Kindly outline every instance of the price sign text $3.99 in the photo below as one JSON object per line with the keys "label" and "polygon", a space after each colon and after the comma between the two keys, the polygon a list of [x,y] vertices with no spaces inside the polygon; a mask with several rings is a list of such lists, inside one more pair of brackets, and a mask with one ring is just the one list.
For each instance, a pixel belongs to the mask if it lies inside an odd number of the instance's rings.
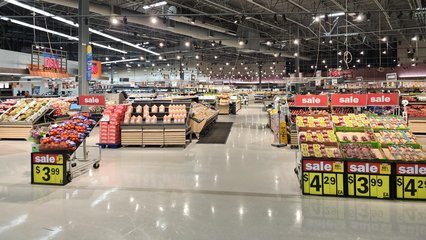
{"label": "price sign text $3.99", "polygon": [[39,183],[62,184],[63,182],[63,166],[59,165],[53,165],[39,164],[35,164],[33,165],[34,169],[34,182]]}

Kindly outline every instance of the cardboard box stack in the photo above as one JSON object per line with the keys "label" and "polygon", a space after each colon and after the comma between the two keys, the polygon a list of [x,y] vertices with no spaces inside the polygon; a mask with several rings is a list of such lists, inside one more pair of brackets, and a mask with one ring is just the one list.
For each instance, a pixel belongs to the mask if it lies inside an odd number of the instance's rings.
{"label": "cardboard box stack", "polygon": [[121,144],[121,122],[123,121],[125,112],[126,112],[128,105],[109,105],[105,110],[103,114],[103,119],[100,123],[100,132],[99,137],[100,135],[99,143],[102,144],[117,145]]}

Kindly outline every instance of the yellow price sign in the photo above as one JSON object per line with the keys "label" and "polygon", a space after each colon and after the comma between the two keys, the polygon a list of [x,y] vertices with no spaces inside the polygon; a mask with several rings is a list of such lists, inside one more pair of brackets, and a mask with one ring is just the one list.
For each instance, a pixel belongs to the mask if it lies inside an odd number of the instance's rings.
{"label": "yellow price sign", "polygon": [[360,197],[383,198],[390,198],[390,176],[388,175],[359,174],[348,174],[348,196]]}
{"label": "yellow price sign", "polygon": [[344,194],[344,187],[343,174],[335,173],[308,172],[303,172],[303,193],[313,195],[322,195],[343,196]]}
{"label": "yellow price sign", "polygon": [[426,176],[397,176],[396,181],[396,192],[397,198],[402,199],[426,199]]}
{"label": "yellow price sign", "polygon": [[33,183],[48,184],[53,184],[62,185],[64,182],[64,172],[63,165],[38,164],[33,164]]}

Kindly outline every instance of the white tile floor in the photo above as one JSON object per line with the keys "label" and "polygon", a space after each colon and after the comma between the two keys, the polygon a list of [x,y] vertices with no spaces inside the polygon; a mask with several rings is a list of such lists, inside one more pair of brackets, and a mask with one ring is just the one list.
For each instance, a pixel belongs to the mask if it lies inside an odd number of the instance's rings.
{"label": "white tile floor", "polygon": [[[235,121],[233,129],[226,145],[191,144],[186,148],[146,149],[136,148],[104,149],[101,168],[81,176],[65,187],[55,187],[30,185],[29,159],[30,144],[19,141],[0,141],[0,239],[114,239],[262,239],[387,239],[426,239],[426,202],[410,202],[302,196],[294,174],[294,152],[287,149],[278,149],[270,146],[273,138],[269,129],[265,129],[266,115],[258,105],[243,109],[237,116],[221,116],[221,121]],[[91,143],[97,141],[94,134]]]}

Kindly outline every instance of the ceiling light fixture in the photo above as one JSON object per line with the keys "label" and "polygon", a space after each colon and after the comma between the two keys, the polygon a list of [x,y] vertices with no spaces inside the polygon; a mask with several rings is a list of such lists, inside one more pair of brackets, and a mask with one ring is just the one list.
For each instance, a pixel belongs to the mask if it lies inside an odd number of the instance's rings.
{"label": "ceiling light fixture", "polygon": [[156,24],[158,21],[157,17],[151,17],[150,19],[152,24]]}
{"label": "ceiling light fixture", "polygon": [[111,17],[111,20],[110,20],[113,25],[118,25],[119,24],[119,20],[115,17]]}
{"label": "ceiling light fixture", "polygon": [[144,5],[143,8],[144,9],[146,10],[149,9],[162,6],[166,5],[167,3],[166,1],[163,1],[155,3],[148,5]]}
{"label": "ceiling light fixture", "polygon": [[120,60],[110,61],[106,61],[101,63],[102,65],[109,64],[119,63],[126,62],[130,62],[139,60],[138,58],[134,58],[132,59],[126,59]]}
{"label": "ceiling light fixture", "polygon": [[[78,38],[65,34],[55,31],[37,26],[30,24],[17,20],[11,19],[7,17],[1,17],[0,15],[0,20],[7,21],[9,21],[16,24],[34,29],[45,32],[60,36],[66,38],[70,40],[78,41]],[[127,52],[125,51],[110,47],[105,45],[92,42],[89,43],[95,46],[111,50],[126,54]]]}
{"label": "ceiling light fixture", "polygon": [[300,41],[298,40],[300,39],[296,39],[292,42],[296,45],[298,45]]}
{"label": "ceiling light fixture", "polygon": [[159,47],[164,47],[164,43],[162,42],[160,42],[159,45]]}
{"label": "ceiling light fixture", "polygon": [[189,41],[187,41],[186,43],[185,41],[185,46],[187,47],[191,47],[189,46],[191,45]]}
{"label": "ceiling light fixture", "polygon": [[[15,0],[4,0],[9,3],[40,14],[46,16],[51,17],[54,19],[64,23],[72,26],[77,27],[79,26],[78,23],[74,23],[74,22],[58,16],[56,16],[50,13],[43,10],[39,9],[33,7],[19,2]],[[134,48],[136,48],[140,50],[145,51],[158,56],[160,54],[144,48],[138,46],[129,42],[110,35],[94,29],[89,27],[89,31],[97,35],[105,37],[118,42]],[[95,43],[97,44],[93,44],[93,45],[101,47],[105,45]],[[112,50],[117,51],[112,48],[108,46],[108,47],[105,48]],[[119,50],[120,52],[124,52],[125,51]]]}

